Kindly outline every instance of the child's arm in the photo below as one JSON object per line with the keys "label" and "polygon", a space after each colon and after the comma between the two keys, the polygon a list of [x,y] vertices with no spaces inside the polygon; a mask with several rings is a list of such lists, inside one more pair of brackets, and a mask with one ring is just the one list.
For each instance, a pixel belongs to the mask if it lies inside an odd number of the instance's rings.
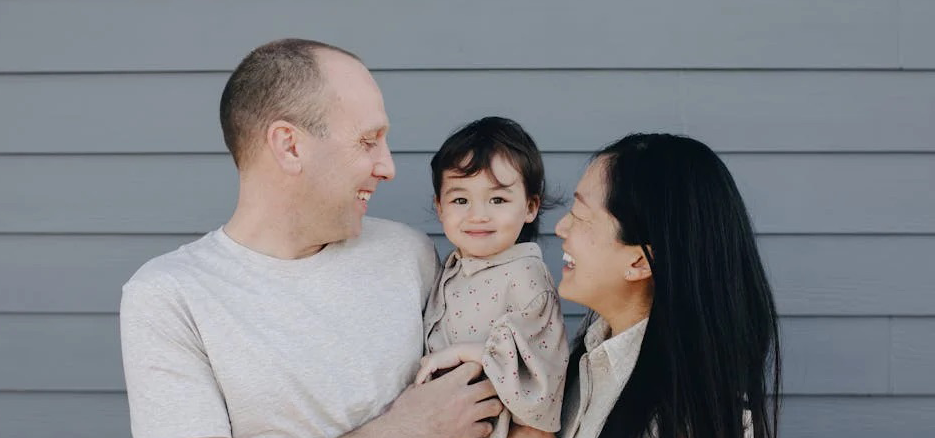
{"label": "child's arm", "polygon": [[441,369],[452,368],[466,362],[473,362],[480,363],[483,352],[484,343],[459,343],[442,350],[428,355],[422,358],[420,362],[421,367],[416,376],[415,383],[420,384],[427,382],[433,373]]}

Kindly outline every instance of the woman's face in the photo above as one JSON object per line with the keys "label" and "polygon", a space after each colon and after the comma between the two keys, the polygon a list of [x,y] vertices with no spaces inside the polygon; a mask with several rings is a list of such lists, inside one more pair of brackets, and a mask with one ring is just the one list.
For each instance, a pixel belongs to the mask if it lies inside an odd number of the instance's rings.
{"label": "woman's face", "polygon": [[565,263],[562,270],[562,277],[558,289],[560,296],[571,301],[584,305],[599,312],[611,295],[627,287],[626,273],[635,256],[634,247],[625,245],[618,239],[619,222],[605,208],[606,196],[605,159],[599,158],[588,167],[576,188],[572,208],[556,225],[556,234],[562,239]]}

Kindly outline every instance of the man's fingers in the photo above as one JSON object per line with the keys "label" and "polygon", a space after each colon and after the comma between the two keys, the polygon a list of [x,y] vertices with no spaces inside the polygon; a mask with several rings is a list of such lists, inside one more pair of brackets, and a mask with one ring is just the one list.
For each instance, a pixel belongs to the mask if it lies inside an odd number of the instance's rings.
{"label": "man's fingers", "polygon": [[483,369],[480,364],[473,362],[468,362],[459,366],[444,376],[447,377],[449,375],[459,383],[463,385],[468,383],[476,378],[481,374]]}
{"label": "man's fingers", "polygon": [[471,385],[470,386],[472,392],[473,400],[477,401],[486,399],[492,397],[496,396],[496,391],[492,383],[487,379],[478,382]]}
{"label": "man's fingers", "polygon": [[471,436],[482,438],[487,438],[493,432],[494,426],[488,422],[485,421],[475,422],[470,431]]}
{"label": "man's fingers", "polygon": [[415,384],[421,384],[425,383],[428,377],[433,371],[429,368],[423,366],[419,371],[415,379]]}
{"label": "man's fingers", "polygon": [[474,406],[477,414],[476,418],[481,419],[499,416],[504,407],[498,398],[493,398],[479,402]]}

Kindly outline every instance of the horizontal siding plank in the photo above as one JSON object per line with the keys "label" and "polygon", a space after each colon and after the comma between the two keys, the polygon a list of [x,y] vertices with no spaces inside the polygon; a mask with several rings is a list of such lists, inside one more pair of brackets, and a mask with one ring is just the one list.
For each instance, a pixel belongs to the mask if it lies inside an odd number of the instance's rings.
{"label": "horizontal siding plank", "polygon": [[[514,118],[526,127],[544,151],[591,151],[631,131],[687,133],[701,138],[718,151],[742,152],[797,151],[935,151],[935,105],[935,72],[770,72],[756,71],[682,72],[656,71],[395,71],[375,73],[382,87],[392,125],[390,140],[392,150],[434,152],[448,134],[466,122],[491,114]],[[225,153],[216,110],[227,73],[165,73],[161,74],[0,75],[0,127],[0,153],[52,154],[58,153]]]}
{"label": "horizontal siding plank", "polygon": [[[2,156],[0,162],[0,233],[200,233],[216,228],[233,211],[238,183],[230,158],[221,155],[169,156]],[[759,233],[933,233],[935,229],[935,154],[855,155],[733,154],[724,157],[745,197]],[[432,197],[428,165],[430,154],[396,154],[397,180],[380,187],[370,204],[370,212],[375,216],[401,221],[428,232],[441,232],[431,210]],[[585,154],[548,153],[544,158],[551,185],[570,196],[589,157]],[[551,230],[564,210],[559,208],[543,214],[543,230]]]}
{"label": "horizontal siding plank", "polygon": [[788,397],[783,401],[780,428],[780,434],[783,438],[798,437],[901,438],[935,437],[935,397]]}
{"label": "horizontal siding plank", "polygon": [[935,151],[935,104],[935,72],[834,72],[685,72],[682,98],[686,133],[702,139],[712,146],[731,151],[755,150],[760,151]]}
{"label": "horizontal siding plank", "polygon": [[[935,415],[935,397],[813,397],[791,396],[784,399],[780,423],[780,435],[785,438],[839,437],[862,438],[916,438],[935,435],[935,424],[931,420]],[[129,438],[130,434],[126,394],[11,393],[0,393],[0,435],[18,438],[44,438],[62,436],[81,438]]]}
{"label": "horizontal siding plank", "polygon": [[782,383],[784,392],[800,394],[889,394],[889,363],[890,327],[888,318],[805,318],[783,317],[780,324],[782,355]]}
{"label": "horizontal siding plank", "polygon": [[226,79],[217,74],[188,73],[182,74],[163,73],[134,75],[113,74],[99,75],[0,75],[0,128],[0,153],[119,153],[226,152],[218,120],[220,96]]}
{"label": "horizontal siding plank", "polygon": [[894,318],[892,332],[892,360],[893,390],[900,393],[911,394],[935,394],[935,348],[935,341],[933,337],[935,333],[935,320],[927,318]]}
{"label": "horizontal siding plank", "polygon": [[128,401],[125,393],[0,393],[0,436],[7,438],[45,438],[58,437],[81,438],[131,438]]}
{"label": "horizontal siding plank", "polygon": [[117,315],[33,315],[5,314],[0,316],[0,370],[0,390],[60,390],[79,391],[83,390],[102,391],[121,390],[125,388],[119,337],[119,321]]}
{"label": "horizontal siding plank", "polygon": [[[900,315],[935,316],[935,271],[929,268],[930,255],[935,249],[935,236],[794,236],[759,236],[759,243],[776,299],[779,312],[783,315],[872,316]],[[121,285],[147,260],[201,236],[187,235],[0,235],[0,312],[111,313],[118,310]],[[545,261],[557,283],[561,277],[561,240],[549,233],[540,238]],[[453,248],[443,235],[435,234],[434,238],[440,257],[444,258]],[[585,307],[566,301],[562,309],[569,315],[584,315]]]}
{"label": "horizontal siding plank", "polygon": [[[783,2],[724,0],[703,3],[681,0],[636,0],[624,4],[605,0],[573,5],[557,1],[496,3],[496,12],[474,3],[440,3],[425,1],[391,4],[377,1],[323,4],[280,0],[261,4],[243,1],[217,8],[210,4],[169,1],[155,3],[71,2],[0,2],[0,72],[203,70],[228,70],[255,45],[286,35],[321,39],[357,52],[373,67],[383,69],[416,68],[893,68],[900,67],[897,49],[899,26],[897,0],[788,0]],[[455,26],[451,23],[482,23],[486,31],[478,32],[476,26]],[[263,26],[256,26],[257,17],[268,17]],[[270,10],[287,11],[270,17]]]}
{"label": "horizontal siding plank", "polygon": [[935,51],[931,45],[935,39],[935,3],[930,0],[899,0],[898,6],[900,11],[899,38],[900,63],[904,68],[927,69],[935,69]]}
{"label": "horizontal siding plank", "polygon": [[[116,315],[91,315],[1,314],[0,319],[0,356],[5,358],[0,364],[0,391],[27,390],[96,390],[100,391],[121,390],[124,386]],[[815,318],[783,317],[781,321],[784,351],[784,391],[791,394],[889,394],[889,318]],[[570,315],[567,319],[569,337],[578,330],[581,315]],[[913,369],[910,362],[905,368],[916,373],[926,372],[931,368]]]}
{"label": "horizontal siding plank", "polygon": [[[543,150],[581,150],[589,152],[632,129],[681,132],[678,97],[678,76],[676,72],[466,71],[377,72],[375,76],[381,86],[392,125],[389,140],[393,151],[435,151],[449,134],[467,122],[488,115],[501,115],[517,119],[532,133]],[[55,153],[226,152],[218,122],[218,104],[227,73],[191,73],[187,74],[0,76],[0,94],[12,97],[0,102],[0,124],[8,125],[0,138],[0,153]],[[39,139],[34,132],[45,131],[50,124],[60,127]]]}
{"label": "horizontal siding plank", "polygon": [[0,306],[0,312],[90,312],[105,313],[118,311],[122,284],[148,259],[177,248],[182,244],[197,239],[196,235],[169,236],[71,235],[0,235]]}
{"label": "horizontal siding plank", "polygon": [[776,299],[779,313],[788,315],[935,315],[935,270],[931,269],[932,255],[935,251],[935,236],[761,236],[759,246]]}

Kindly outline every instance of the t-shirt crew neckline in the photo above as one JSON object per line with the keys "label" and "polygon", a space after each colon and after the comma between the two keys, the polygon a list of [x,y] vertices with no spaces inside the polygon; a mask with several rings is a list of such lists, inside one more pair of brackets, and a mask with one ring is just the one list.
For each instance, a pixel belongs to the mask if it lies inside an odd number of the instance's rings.
{"label": "t-shirt crew neckline", "polygon": [[326,244],[320,251],[312,255],[298,259],[281,259],[258,252],[232,239],[224,230],[222,226],[213,232],[212,240],[218,244],[221,248],[229,252],[236,258],[247,262],[251,265],[279,271],[285,273],[297,275],[307,274],[310,270],[318,268],[330,260],[334,249],[344,243],[343,241]]}

